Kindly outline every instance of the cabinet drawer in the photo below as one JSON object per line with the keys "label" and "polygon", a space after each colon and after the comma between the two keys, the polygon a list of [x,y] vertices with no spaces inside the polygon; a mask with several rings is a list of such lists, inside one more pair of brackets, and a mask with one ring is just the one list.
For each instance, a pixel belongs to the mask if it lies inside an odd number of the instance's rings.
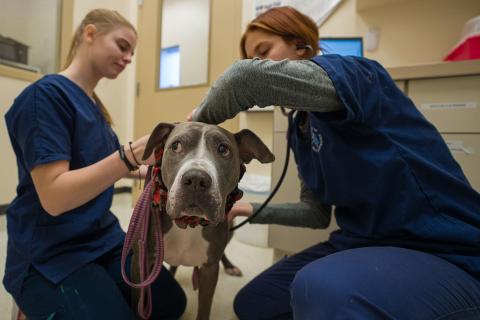
{"label": "cabinet drawer", "polygon": [[426,118],[434,124],[441,133],[480,133],[480,76],[463,76],[458,77],[431,79],[422,79],[409,81],[409,96]]}
{"label": "cabinet drawer", "polygon": [[405,93],[406,91],[406,82],[401,80],[396,80],[394,81],[397,86],[401,91]]}
{"label": "cabinet drawer", "polygon": [[273,128],[274,132],[286,132],[288,128],[288,117],[284,116],[279,107],[275,107],[274,110],[274,120]]}
{"label": "cabinet drawer", "polygon": [[[277,203],[286,202],[295,202],[299,200],[300,190],[300,183],[293,154],[290,150],[290,159],[289,164],[285,178],[281,186],[272,201]],[[272,173],[271,188],[273,189],[280,178],[284,165],[286,153],[286,147],[287,141],[285,132],[274,132],[273,141],[273,152],[275,156],[275,160],[272,164]]]}
{"label": "cabinet drawer", "polygon": [[480,192],[480,134],[442,134],[443,137],[456,161],[458,162],[467,178],[474,189],[478,192]]}
{"label": "cabinet drawer", "polygon": [[274,248],[293,253],[298,252],[320,242],[327,241],[331,232],[338,229],[333,213],[330,225],[327,229],[315,229],[295,227],[291,227],[276,225],[269,225],[268,240],[268,247]]}

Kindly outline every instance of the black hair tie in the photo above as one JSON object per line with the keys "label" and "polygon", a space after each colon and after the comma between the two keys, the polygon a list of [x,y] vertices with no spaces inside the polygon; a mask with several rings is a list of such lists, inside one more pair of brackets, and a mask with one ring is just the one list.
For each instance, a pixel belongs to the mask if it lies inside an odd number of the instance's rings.
{"label": "black hair tie", "polygon": [[137,168],[132,165],[126,157],[125,154],[124,145],[120,145],[119,149],[118,150],[120,157],[121,160],[123,161],[130,172],[133,171],[135,171]]}
{"label": "black hair tie", "polygon": [[137,165],[138,166],[142,165],[141,164],[136,158],[132,148],[132,143],[130,140],[129,145],[129,147],[132,153],[132,156],[134,160]]}

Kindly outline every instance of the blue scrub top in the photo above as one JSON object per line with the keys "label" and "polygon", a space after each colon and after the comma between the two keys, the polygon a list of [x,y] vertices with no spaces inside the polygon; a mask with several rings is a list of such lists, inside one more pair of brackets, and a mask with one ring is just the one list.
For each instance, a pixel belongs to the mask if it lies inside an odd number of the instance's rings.
{"label": "blue scrub top", "polygon": [[56,284],[73,272],[117,246],[124,240],[124,234],[117,219],[110,211],[113,195],[113,185],[92,200],[81,206],[56,217],[49,215],[42,207],[34,187],[30,173],[32,169],[38,165],[60,160],[69,160],[71,170],[82,168],[95,163],[116,151],[119,145],[117,137],[105,120],[98,107],[79,86],[64,76],[58,75],[48,75],[28,87],[18,96],[5,116],[8,132],[17,160],[19,182],[16,197],[7,209],[7,224],[8,238],[6,267],[3,282],[6,288],[14,297],[19,295],[25,275],[31,265],[49,280]]}
{"label": "blue scrub top", "polygon": [[480,196],[471,186],[435,127],[425,119],[409,98],[400,91],[386,71],[378,63],[364,58],[323,55],[312,59],[327,72],[345,109],[339,112],[323,113],[309,113],[309,131],[306,135],[299,127],[300,116],[294,118],[293,131],[290,139],[300,175],[321,202],[336,206],[335,216],[340,230],[331,234],[330,242],[339,249],[345,249],[364,246],[398,246],[429,252],[445,258],[480,278]]}

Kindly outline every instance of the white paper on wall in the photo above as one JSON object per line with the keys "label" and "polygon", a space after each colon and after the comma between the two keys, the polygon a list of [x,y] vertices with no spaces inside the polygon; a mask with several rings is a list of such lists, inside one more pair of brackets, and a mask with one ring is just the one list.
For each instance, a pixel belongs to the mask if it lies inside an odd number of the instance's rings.
{"label": "white paper on wall", "polygon": [[468,155],[472,155],[475,153],[475,149],[472,147],[466,146],[463,141],[447,140],[445,141],[449,149],[452,153],[460,153]]}
{"label": "white paper on wall", "polygon": [[335,10],[342,1],[343,0],[255,0],[253,3],[253,16],[255,17],[271,8],[281,6],[291,6],[312,18],[316,23],[319,27]]}

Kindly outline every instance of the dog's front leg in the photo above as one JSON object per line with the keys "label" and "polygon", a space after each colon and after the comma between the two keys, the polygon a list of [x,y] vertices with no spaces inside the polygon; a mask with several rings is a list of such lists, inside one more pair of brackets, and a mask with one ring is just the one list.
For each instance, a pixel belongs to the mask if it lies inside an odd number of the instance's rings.
{"label": "dog's front leg", "polygon": [[198,296],[198,305],[197,320],[208,320],[210,317],[211,308],[214,294],[217,283],[219,271],[219,262],[207,265],[203,265],[199,270],[198,281],[199,279],[198,285],[199,289]]}

